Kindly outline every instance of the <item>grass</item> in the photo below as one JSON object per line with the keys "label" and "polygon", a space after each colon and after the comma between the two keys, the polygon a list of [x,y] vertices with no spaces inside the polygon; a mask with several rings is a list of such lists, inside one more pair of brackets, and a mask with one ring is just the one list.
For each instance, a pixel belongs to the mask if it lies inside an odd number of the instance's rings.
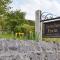
{"label": "grass", "polygon": [[28,39],[28,36],[21,36],[17,37],[17,36],[13,34],[9,34],[5,33],[7,34],[0,34],[0,38],[12,39],[24,40],[36,40],[34,39],[36,38],[31,35],[30,35]]}
{"label": "grass", "polygon": [[60,38],[43,38],[44,41],[51,42],[55,41],[56,42],[60,42]]}
{"label": "grass", "polygon": [[0,34],[0,38],[8,38],[6,39],[14,38],[14,35],[10,34]]}
{"label": "grass", "polygon": [[[33,34],[30,34],[29,39],[28,36],[18,36],[20,37],[15,36],[12,34],[0,34],[0,38],[12,39],[25,40],[33,40],[38,41],[38,37],[40,37],[36,34],[34,38]],[[52,41],[59,42],[60,42],[60,38],[43,38],[43,41],[50,42],[54,42]]]}

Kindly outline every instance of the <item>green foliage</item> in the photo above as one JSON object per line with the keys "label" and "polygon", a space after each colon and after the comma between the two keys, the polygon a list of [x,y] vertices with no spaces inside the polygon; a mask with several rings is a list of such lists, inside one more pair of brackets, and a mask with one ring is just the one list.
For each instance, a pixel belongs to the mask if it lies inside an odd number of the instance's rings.
{"label": "green foliage", "polygon": [[10,19],[17,19],[18,20],[25,19],[25,13],[23,12],[20,11],[22,10],[18,10],[16,11],[12,11],[7,13],[7,18]]}
{"label": "green foliage", "polygon": [[0,31],[2,31],[2,34],[5,29],[5,23],[7,22],[5,22],[7,10],[8,10],[8,6],[11,1],[12,0],[0,0]]}
{"label": "green foliage", "polygon": [[35,37],[31,37],[34,35],[35,31],[35,26],[34,28],[35,22],[30,20],[26,20],[25,17],[26,13],[21,11],[22,10],[10,11],[9,12],[10,7],[9,9],[9,4],[13,1],[11,0],[0,0],[0,32],[2,32],[3,33],[2,36],[5,36],[4,32],[5,33],[7,33],[6,36],[9,35],[10,36],[13,32],[14,37],[16,32],[24,33],[24,38],[27,39],[25,38],[31,39]]}
{"label": "green foliage", "polygon": [[18,30],[18,26],[20,28],[21,25],[24,24],[25,18],[25,13],[20,11],[12,11],[8,13],[7,14],[7,18],[6,23],[7,21],[6,26],[6,28],[15,34],[16,30]]}
{"label": "green foliage", "polygon": [[12,0],[0,0],[0,15],[6,13],[8,5],[11,1]]}
{"label": "green foliage", "polygon": [[27,20],[27,24],[32,25],[30,26],[35,26],[35,21],[29,20]]}

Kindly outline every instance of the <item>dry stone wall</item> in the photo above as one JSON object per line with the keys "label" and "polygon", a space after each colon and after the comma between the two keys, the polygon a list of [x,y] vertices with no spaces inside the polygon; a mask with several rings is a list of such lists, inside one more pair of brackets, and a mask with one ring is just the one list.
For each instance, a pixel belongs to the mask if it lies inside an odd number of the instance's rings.
{"label": "dry stone wall", "polygon": [[11,39],[12,40],[0,39],[0,60],[60,60],[60,43],[50,43],[52,42],[49,43],[41,41],[39,42],[34,41],[30,40],[24,40],[26,41],[20,40],[21,41],[17,40]]}

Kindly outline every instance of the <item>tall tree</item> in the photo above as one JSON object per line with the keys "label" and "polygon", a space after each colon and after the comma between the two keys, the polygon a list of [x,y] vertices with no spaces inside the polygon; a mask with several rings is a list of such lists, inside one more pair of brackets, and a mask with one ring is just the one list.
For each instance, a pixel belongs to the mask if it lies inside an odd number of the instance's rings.
{"label": "tall tree", "polygon": [[0,0],[0,30],[2,30],[2,32],[5,25],[6,13],[8,9],[8,6],[11,1],[12,0]]}

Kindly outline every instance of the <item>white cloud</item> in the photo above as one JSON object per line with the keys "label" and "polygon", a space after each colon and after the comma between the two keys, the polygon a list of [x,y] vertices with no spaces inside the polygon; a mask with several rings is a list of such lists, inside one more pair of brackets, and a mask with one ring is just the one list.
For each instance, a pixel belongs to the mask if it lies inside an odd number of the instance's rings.
{"label": "white cloud", "polygon": [[14,7],[14,9],[20,9],[26,12],[27,13],[26,18],[29,19],[35,20],[35,11],[39,9],[43,11],[48,11],[50,14],[50,12],[53,13],[53,14],[58,16],[59,14],[60,16],[60,7],[59,9],[60,5],[56,0],[29,0],[29,2],[28,3],[17,6]]}

